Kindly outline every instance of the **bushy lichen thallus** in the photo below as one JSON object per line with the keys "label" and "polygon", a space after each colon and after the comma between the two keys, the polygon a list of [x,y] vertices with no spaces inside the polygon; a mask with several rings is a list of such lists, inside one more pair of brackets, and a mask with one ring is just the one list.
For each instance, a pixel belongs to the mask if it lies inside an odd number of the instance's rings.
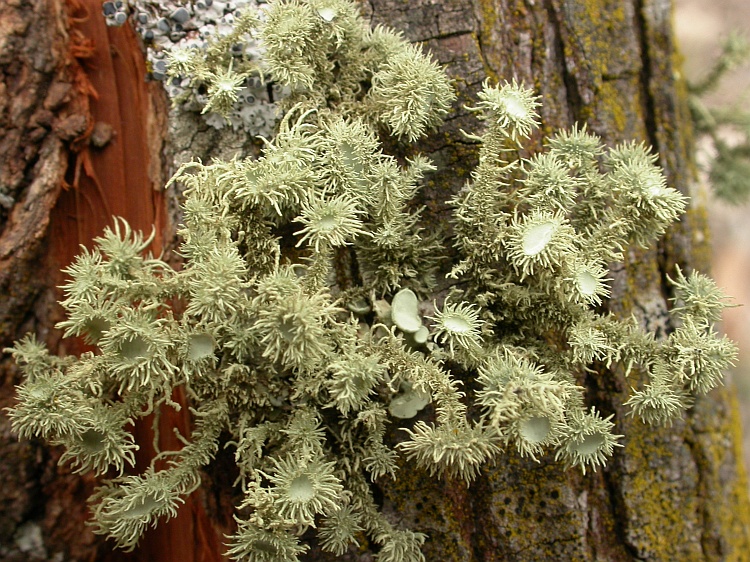
{"label": "bushy lichen thallus", "polygon": [[[379,562],[422,561],[423,534],[395,527],[375,506],[369,482],[398,478],[401,454],[435,475],[472,482],[487,464],[510,448],[534,460],[546,454],[585,473],[605,464],[623,436],[613,433],[614,421],[586,403],[580,377],[595,363],[648,373],[627,400],[631,413],[649,424],[671,424],[701,395],[715,387],[737,354],[733,344],[713,331],[725,303],[713,282],[699,273],[673,272],[672,332],[658,339],[630,318],[616,318],[599,307],[608,295],[608,264],[621,260],[627,245],[651,245],[685,209],[685,198],[669,186],[646,146],[629,142],[609,149],[583,126],[554,134],[540,153],[520,159],[519,149],[537,126],[537,96],[519,84],[484,85],[473,111],[484,129],[467,137],[480,144],[479,164],[452,201],[452,236],[426,231],[412,202],[424,174],[436,169],[420,155],[402,164],[382,151],[379,134],[411,144],[442,122],[456,96],[439,66],[395,32],[380,26],[370,30],[347,0],[280,0],[235,15],[232,25],[199,47],[176,44],[165,53],[166,74],[204,91],[204,110],[234,116],[247,80],[270,81],[287,93],[276,105],[281,118],[259,157],[184,164],[170,180],[186,186],[180,271],[145,253],[150,242],[120,219],[66,270],[70,280],[64,287],[65,336],[81,336],[97,349],[77,357],[54,357],[30,335],[11,350],[25,375],[9,417],[20,438],[41,438],[66,448],[61,461],[106,477],[91,499],[95,532],[110,536],[121,548],[132,549],[146,528],[176,513],[185,496],[201,485],[201,469],[213,460],[222,434],[230,436],[244,500],[237,508],[237,530],[228,540],[231,558],[256,562],[292,561],[307,548],[298,538],[312,526],[322,549],[340,555],[366,536],[377,546]],[[195,422],[180,451],[160,451],[145,473],[122,474],[134,461],[133,420],[172,406],[173,388],[184,387]],[[344,256],[357,263],[357,279],[333,283],[332,264]],[[441,257],[450,243],[457,258],[442,291],[435,291]],[[384,440],[387,431],[408,424],[395,448]],[[473,374],[472,393],[462,391],[456,372]],[[246,43],[262,46],[262,57],[244,57]],[[184,6],[190,16],[199,3]]]}

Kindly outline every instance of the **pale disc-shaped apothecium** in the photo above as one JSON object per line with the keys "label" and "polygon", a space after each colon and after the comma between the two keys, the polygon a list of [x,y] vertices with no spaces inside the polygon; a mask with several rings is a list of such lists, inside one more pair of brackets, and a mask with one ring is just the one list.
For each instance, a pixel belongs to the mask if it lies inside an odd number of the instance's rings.
{"label": "pale disc-shaped apothecium", "polygon": [[528,215],[513,220],[508,238],[505,241],[509,260],[519,274],[523,277],[534,274],[542,270],[552,270],[557,268],[577,250],[574,244],[575,232],[564,216],[558,213],[534,211]]}
{"label": "pale disc-shaped apothecium", "polygon": [[307,463],[288,456],[280,460],[274,460],[275,471],[267,477],[274,486],[275,494],[279,517],[295,521],[301,525],[312,525],[316,514],[325,514],[333,512],[339,507],[340,497],[343,490],[341,482],[333,473],[335,463],[331,462],[326,463],[315,460]]}
{"label": "pale disc-shaped apothecium", "polygon": [[561,437],[562,446],[556,452],[556,460],[562,460],[570,466],[580,466],[584,475],[589,468],[595,470],[600,466],[604,466],[613,453],[615,447],[623,447],[617,440],[624,436],[611,433],[615,425],[611,420],[613,415],[603,419],[593,406],[589,412],[575,411],[569,413],[566,426]]}
{"label": "pale disc-shaped apothecium", "polygon": [[328,199],[318,196],[310,196],[307,201],[303,202],[300,216],[295,221],[303,224],[304,228],[296,233],[301,236],[297,246],[307,242],[313,247],[316,253],[329,246],[336,247],[351,243],[353,239],[364,232],[363,224],[359,217],[363,214],[358,207],[356,199],[343,195]]}
{"label": "pale disc-shaped apothecium", "polygon": [[437,342],[447,345],[452,354],[455,346],[469,351],[479,348],[482,342],[481,330],[484,323],[479,317],[479,310],[473,305],[465,303],[452,303],[445,301],[442,311],[436,308],[435,315],[432,319],[435,323],[434,328],[434,337]]}
{"label": "pale disc-shaped apothecium", "polygon": [[611,280],[607,278],[608,271],[600,262],[591,260],[574,260],[569,267],[565,279],[570,285],[570,290],[568,292],[568,300],[578,302],[589,305],[600,305],[603,299],[609,298],[610,292],[606,282]]}
{"label": "pale disc-shaped apothecium", "polygon": [[488,82],[484,83],[483,90],[478,93],[479,103],[470,110],[481,112],[482,117],[490,122],[490,127],[498,127],[513,139],[526,138],[530,135],[531,131],[538,126],[538,116],[536,109],[540,104],[536,95],[531,90],[520,86],[515,80],[500,87],[490,87]]}
{"label": "pale disc-shaped apothecium", "polygon": [[402,331],[408,333],[416,333],[422,326],[422,321],[418,309],[418,299],[415,293],[410,289],[402,289],[394,296],[391,306],[391,318],[394,324]]}
{"label": "pale disc-shaped apothecium", "polygon": [[561,431],[563,427],[561,420],[541,411],[529,411],[516,420],[509,424],[505,431],[510,439],[514,444],[519,453],[523,456],[528,456],[537,461],[537,457],[543,453],[545,448],[558,445]]}

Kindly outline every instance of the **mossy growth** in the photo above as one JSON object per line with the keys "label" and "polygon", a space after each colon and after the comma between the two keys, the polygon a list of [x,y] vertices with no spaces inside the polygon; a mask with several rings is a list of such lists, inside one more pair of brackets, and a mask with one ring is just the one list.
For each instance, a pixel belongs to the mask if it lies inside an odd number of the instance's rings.
{"label": "mossy growth", "polygon": [[[633,391],[628,403],[645,423],[669,424],[689,407],[695,395],[710,392],[737,351],[712,330],[724,300],[711,280],[697,273],[674,272],[673,332],[659,341],[631,320],[602,313],[598,307],[608,295],[608,264],[621,258],[628,244],[651,245],[684,210],[685,199],[668,185],[647,148],[632,142],[608,149],[582,126],[552,135],[543,151],[523,160],[518,151],[538,125],[538,96],[517,83],[483,87],[472,110],[485,127],[468,137],[481,144],[479,163],[464,188],[453,198],[452,239],[424,230],[412,201],[426,173],[438,172],[422,155],[403,163],[383,151],[380,139],[389,135],[412,144],[447,116],[455,94],[438,65],[390,29],[367,29],[353,4],[343,0],[278,0],[269,4],[261,17],[247,15],[266,50],[262,77],[289,89],[275,137],[266,141],[260,158],[185,164],[171,179],[186,186],[180,271],[146,253],[150,241],[119,220],[66,270],[64,335],[85,337],[97,349],[75,358],[54,357],[30,335],[10,349],[25,375],[9,418],[20,437],[38,436],[68,447],[65,456],[80,469],[110,475],[92,497],[95,530],[131,550],[147,527],[176,513],[185,496],[200,485],[202,468],[213,461],[222,434],[230,435],[244,500],[237,508],[237,530],[229,539],[229,556],[254,562],[295,560],[307,547],[299,539],[312,526],[323,549],[339,556],[364,536],[379,548],[379,562],[420,562],[425,534],[396,527],[376,508],[369,481],[398,478],[399,454],[412,459],[429,472],[470,481],[508,446],[533,459],[547,454],[586,473],[606,463],[623,437],[613,433],[614,422],[589,405],[577,381],[596,362],[649,372],[649,383]],[[134,461],[131,423],[161,408],[179,408],[171,399],[175,387],[184,387],[196,424],[180,451],[161,451],[142,475],[121,475]],[[238,66],[214,56],[212,74],[227,77],[228,87],[209,91],[215,111],[228,107]],[[347,252],[361,274],[346,286],[334,281],[334,261]],[[438,266],[448,244],[459,257],[448,278],[438,280]],[[388,429],[410,425],[394,449],[384,438]],[[458,373],[473,373],[476,391],[462,392]],[[293,242],[278,234],[297,231]]]}

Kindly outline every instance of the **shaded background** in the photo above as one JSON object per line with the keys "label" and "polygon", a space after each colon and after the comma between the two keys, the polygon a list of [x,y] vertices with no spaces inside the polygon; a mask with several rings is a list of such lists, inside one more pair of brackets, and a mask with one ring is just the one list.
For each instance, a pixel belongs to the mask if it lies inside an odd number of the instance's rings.
{"label": "shaded background", "polygon": [[[732,206],[709,195],[708,203],[713,251],[713,276],[738,307],[725,310],[722,329],[740,346],[740,361],[729,377],[733,378],[737,389],[744,426],[744,450],[746,467],[750,467],[750,202],[740,206]],[[704,76],[720,52],[720,43],[733,29],[750,38],[750,1],[743,0],[675,0],[675,26],[680,48],[684,58],[683,68],[688,80],[695,81]],[[727,77],[716,92],[711,94],[706,101],[713,105],[741,105],[745,111],[750,111],[750,64],[746,64]]]}

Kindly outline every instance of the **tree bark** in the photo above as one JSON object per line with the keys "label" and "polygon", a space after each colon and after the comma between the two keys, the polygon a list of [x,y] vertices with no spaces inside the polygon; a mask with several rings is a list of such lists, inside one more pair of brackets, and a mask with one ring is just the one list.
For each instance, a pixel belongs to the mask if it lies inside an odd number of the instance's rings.
{"label": "tree bark", "polygon": [[[111,213],[125,217],[134,227],[148,231],[155,223],[159,237],[155,249],[172,246],[178,194],[161,192],[167,172],[194,155],[205,159],[253,151],[253,144],[237,132],[208,130],[197,117],[168,115],[163,92],[143,81],[146,66],[132,30],[105,28],[97,0],[9,0],[0,4],[0,205],[0,342],[4,347],[29,330],[61,352],[78,352],[77,344],[60,341],[55,287],[63,280],[57,272],[108,223]],[[433,478],[405,462],[396,481],[377,482],[383,510],[402,526],[430,535],[423,550],[428,561],[517,561],[746,560],[750,549],[750,504],[741,453],[739,418],[731,384],[699,399],[682,420],[667,428],[654,428],[628,416],[623,404],[636,380],[605,370],[587,377],[588,400],[604,414],[614,413],[624,445],[604,469],[584,475],[544,457],[539,464],[507,451],[471,485]],[[475,147],[461,142],[460,129],[475,130],[476,123],[463,104],[471,104],[483,80],[519,80],[542,95],[542,134],[583,122],[609,145],[632,138],[652,144],[672,186],[689,195],[698,193],[684,88],[676,61],[669,1],[655,0],[370,0],[362,10],[371,21],[402,30],[410,40],[422,42],[453,78],[459,96],[452,119],[418,146],[446,173],[432,175],[423,193],[429,220],[446,220],[450,211],[445,203],[467,178],[476,160]],[[133,556],[115,554],[86,528],[86,499],[94,482],[55,465],[60,453],[39,443],[18,443],[3,416],[0,421],[0,558],[7,560],[219,560],[223,533],[231,529],[232,490],[221,458],[207,471],[204,488],[173,522],[159,525]],[[614,266],[610,310],[625,317],[634,314],[642,324],[658,334],[668,328],[666,276],[676,265],[707,271],[709,264],[705,211],[698,198],[656,249],[627,251],[625,265]],[[3,356],[0,407],[11,405],[18,372],[7,356]],[[91,145],[92,132],[105,133],[113,130],[109,143]],[[358,552],[342,559],[371,561],[371,552]],[[333,560],[312,547],[306,560]]]}

